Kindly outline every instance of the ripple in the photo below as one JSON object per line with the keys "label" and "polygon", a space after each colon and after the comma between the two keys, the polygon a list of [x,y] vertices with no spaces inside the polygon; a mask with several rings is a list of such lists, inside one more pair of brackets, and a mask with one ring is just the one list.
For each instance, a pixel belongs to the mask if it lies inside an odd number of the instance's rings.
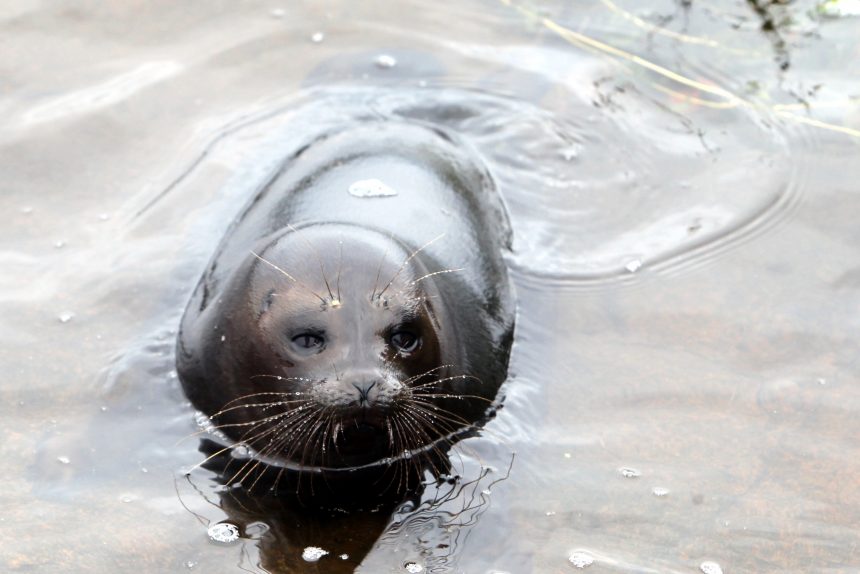
{"label": "ripple", "polygon": [[[669,105],[624,78],[590,83],[592,89],[570,96],[563,109],[551,110],[508,96],[453,87],[396,88],[338,87],[316,88],[243,114],[217,128],[200,156],[145,203],[140,215],[188,180],[223,162],[236,166],[236,177],[227,184],[229,196],[248,196],[289,156],[326,130],[372,119],[408,120],[440,126],[456,132],[485,159],[514,218],[514,253],[508,262],[518,277],[579,288],[635,284],[652,274],[680,273],[704,265],[770,228],[798,202],[800,172],[781,133],[759,110],[743,106],[710,115]],[[368,195],[387,194],[365,187]]]}

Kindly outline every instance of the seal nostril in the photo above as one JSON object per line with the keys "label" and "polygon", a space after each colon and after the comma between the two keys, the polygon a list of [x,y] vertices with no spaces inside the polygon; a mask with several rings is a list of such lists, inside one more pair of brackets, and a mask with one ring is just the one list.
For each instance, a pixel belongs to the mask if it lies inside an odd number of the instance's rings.
{"label": "seal nostril", "polygon": [[359,405],[365,405],[370,402],[370,393],[372,389],[377,385],[375,381],[369,384],[360,385],[352,382],[352,386],[358,391],[359,395]]}

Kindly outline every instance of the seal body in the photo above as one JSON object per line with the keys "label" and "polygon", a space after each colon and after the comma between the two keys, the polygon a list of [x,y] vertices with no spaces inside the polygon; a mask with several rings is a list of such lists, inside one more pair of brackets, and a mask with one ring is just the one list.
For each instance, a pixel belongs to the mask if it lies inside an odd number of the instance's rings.
{"label": "seal body", "polygon": [[377,464],[423,451],[486,417],[506,376],[515,309],[502,253],[510,247],[511,233],[505,210],[488,171],[469,148],[444,131],[420,124],[369,122],[344,131],[324,134],[289,157],[229,228],[185,310],[177,343],[177,370],[187,396],[229,440],[248,446],[258,459],[306,468],[345,469]]}

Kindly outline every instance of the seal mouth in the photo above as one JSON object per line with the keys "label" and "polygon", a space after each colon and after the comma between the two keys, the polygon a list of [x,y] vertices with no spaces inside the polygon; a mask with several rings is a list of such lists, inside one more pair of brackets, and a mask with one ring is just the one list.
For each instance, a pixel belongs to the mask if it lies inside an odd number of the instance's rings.
{"label": "seal mouth", "polygon": [[376,407],[368,407],[363,406],[352,406],[344,410],[340,415],[340,423],[344,429],[355,428],[361,429],[369,427],[378,432],[384,432],[386,428],[387,411]]}

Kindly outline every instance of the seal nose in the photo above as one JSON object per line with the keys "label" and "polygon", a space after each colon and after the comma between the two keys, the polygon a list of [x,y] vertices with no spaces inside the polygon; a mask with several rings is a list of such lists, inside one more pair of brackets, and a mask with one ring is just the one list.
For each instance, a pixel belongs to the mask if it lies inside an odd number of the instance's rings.
{"label": "seal nose", "polygon": [[379,393],[378,390],[378,386],[376,381],[366,382],[359,383],[353,382],[352,385],[358,392],[358,402],[361,407],[369,407],[375,403]]}

